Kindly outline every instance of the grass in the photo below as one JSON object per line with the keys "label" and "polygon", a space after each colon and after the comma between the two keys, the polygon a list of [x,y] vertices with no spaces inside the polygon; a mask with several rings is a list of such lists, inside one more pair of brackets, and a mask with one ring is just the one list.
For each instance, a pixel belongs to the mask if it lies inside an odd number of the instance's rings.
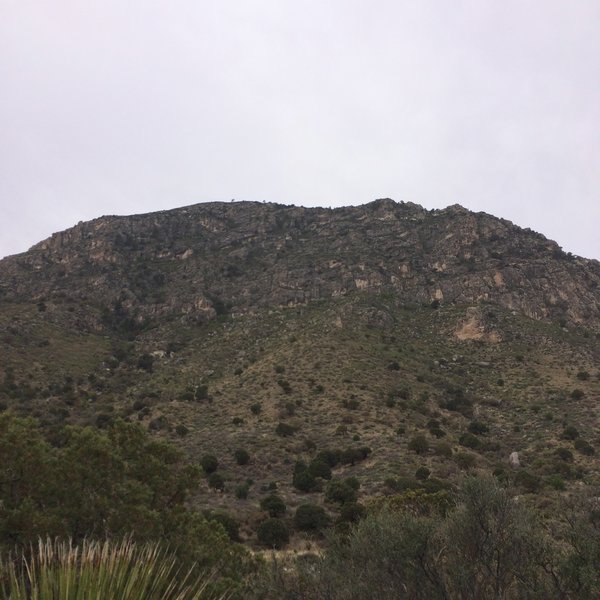
{"label": "grass", "polygon": [[211,597],[207,590],[211,577],[194,575],[192,571],[182,572],[178,566],[176,558],[156,544],[138,545],[128,539],[118,542],[85,540],[78,546],[66,541],[41,540],[27,555],[9,557],[0,563],[1,575],[0,592],[3,600],[200,600]]}

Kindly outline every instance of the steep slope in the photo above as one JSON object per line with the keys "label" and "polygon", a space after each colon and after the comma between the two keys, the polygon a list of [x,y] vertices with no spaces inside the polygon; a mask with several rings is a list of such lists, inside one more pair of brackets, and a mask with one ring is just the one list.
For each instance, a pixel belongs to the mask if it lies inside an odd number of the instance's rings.
{"label": "steep slope", "polygon": [[[0,403],[20,413],[39,417],[48,429],[67,422],[105,426],[118,417],[139,422],[183,447],[194,462],[209,452],[217,457],[225,491],[206,488],[198,504],[229,508],[248,523],[247,537],[260,514],[259,499],[276,486],[290,507],[306,501],[324,502],[320,490],[302,491],[292,484],[295,462],[311,463],[322,450],[337,450],[344,458],[334,469],[334,477],[358,476],[362,501],[422,485],[413,477],[420,466],[430,470],[429,490],[453,485],[467,472],[484,470],[512,480],[541,504],[553,503],[559,496],[600,482],[600,466],[595,455],[600,424],[599,263],[565,255],[553,241],[488,215],[470,213],[459,207],[429,212],[417,206],[382,200],[360,207],[326,210],[246,203],[210,204],[133,217],[104,217],[56,235],[25,253],[0,261],[0,330],[2,349]],[[238,464],[233,453],[243,449],[249,453],[249,464]],[[518,452],[520,467],[509,468],[509,455]]]}

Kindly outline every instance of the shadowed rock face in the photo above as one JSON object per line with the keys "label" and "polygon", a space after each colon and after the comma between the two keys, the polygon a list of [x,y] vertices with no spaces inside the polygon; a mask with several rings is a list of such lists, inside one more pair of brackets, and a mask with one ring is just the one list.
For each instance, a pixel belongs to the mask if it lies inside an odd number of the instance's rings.
{"label": "shadowed rock face", "polygon": [[600,262],[566,255],[556,243],[535,232],[522,229],[505,220],[455,206],[429,212],[418,205],[383,199],[362,206],[333,209],[295,207],[247,202],[201,204],[168,211],[124,217],[102,217],[53,235],[27,252],[0,260],[0,301],[43,301],[49,304],[64,298],[76,305],[81,326],[99,329],[107,315],[127,316],[140,321],[169,317],[200,321],[209,320],[224,312],[240,313],[266,306],[294,305],[364,291],[395,294],[401,302],[473,304],[482,301],[496,303],[538,319],[578,323],[600,331]]}

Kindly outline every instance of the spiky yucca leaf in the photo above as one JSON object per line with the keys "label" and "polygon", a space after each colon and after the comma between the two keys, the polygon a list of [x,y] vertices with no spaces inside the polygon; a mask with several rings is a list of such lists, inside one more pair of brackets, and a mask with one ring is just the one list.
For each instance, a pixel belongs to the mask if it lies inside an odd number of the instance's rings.
{"label": "spiky yucca leaf", "polygon": [[211,576],[193,576],[192,571],[182,571],[178,566],[175,556],[161,549],[158,544],[136,544],[129,539],[120,541],[96,541],[84,540],[80,546],[64,541],[40,540],[37,547],[32,549],[31,556],[3,561],[0,565],[1,591],[3,600],[201,600],[208,598],[207,587]]}

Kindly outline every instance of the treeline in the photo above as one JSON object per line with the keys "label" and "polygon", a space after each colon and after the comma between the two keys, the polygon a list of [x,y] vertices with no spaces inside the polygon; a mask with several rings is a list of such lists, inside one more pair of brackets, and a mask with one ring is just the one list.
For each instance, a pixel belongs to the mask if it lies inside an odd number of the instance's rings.
{"label": "treeline", "polygon": [[202,480],[202,468],[187,463],[181,452],[168,443],[151,438],[141,426],[118,421],[105,430],[67,426],[50,432],[42,430],[36,420],[19,418],[5,412],[0,415],[0,551],[4,557],[37,544],[39,537],[71,540],[75,546],[86,540],[115,540],[130,538],[139,543],[160,543],[174,552],[182,567],[195,565],[200,570],[217,571],[211,578],[212,590],[216,593],[222,590],[234,591],[240,588],[244,577],[255,568],[250,554],[242,545],[232,543],[222,525],[187,507],[186,501]]}
{"label": "treeline", "polygon": [[522,498],[514,497],[493,478],[471,478],[466,480],[454,507],[430,497],[410,492],[397,503],[382,503],[349,531],[334,535],[329,539],[324,553],[301,556],[290,562],[275,561],[268,577],[262,579],[256,598],[298,600],[398,600],[546,600],[550,599],[589,600],[600,598],[600,500],[592,497],[567,506],[561,515],[543,524],[538,515],[527,508]]}

